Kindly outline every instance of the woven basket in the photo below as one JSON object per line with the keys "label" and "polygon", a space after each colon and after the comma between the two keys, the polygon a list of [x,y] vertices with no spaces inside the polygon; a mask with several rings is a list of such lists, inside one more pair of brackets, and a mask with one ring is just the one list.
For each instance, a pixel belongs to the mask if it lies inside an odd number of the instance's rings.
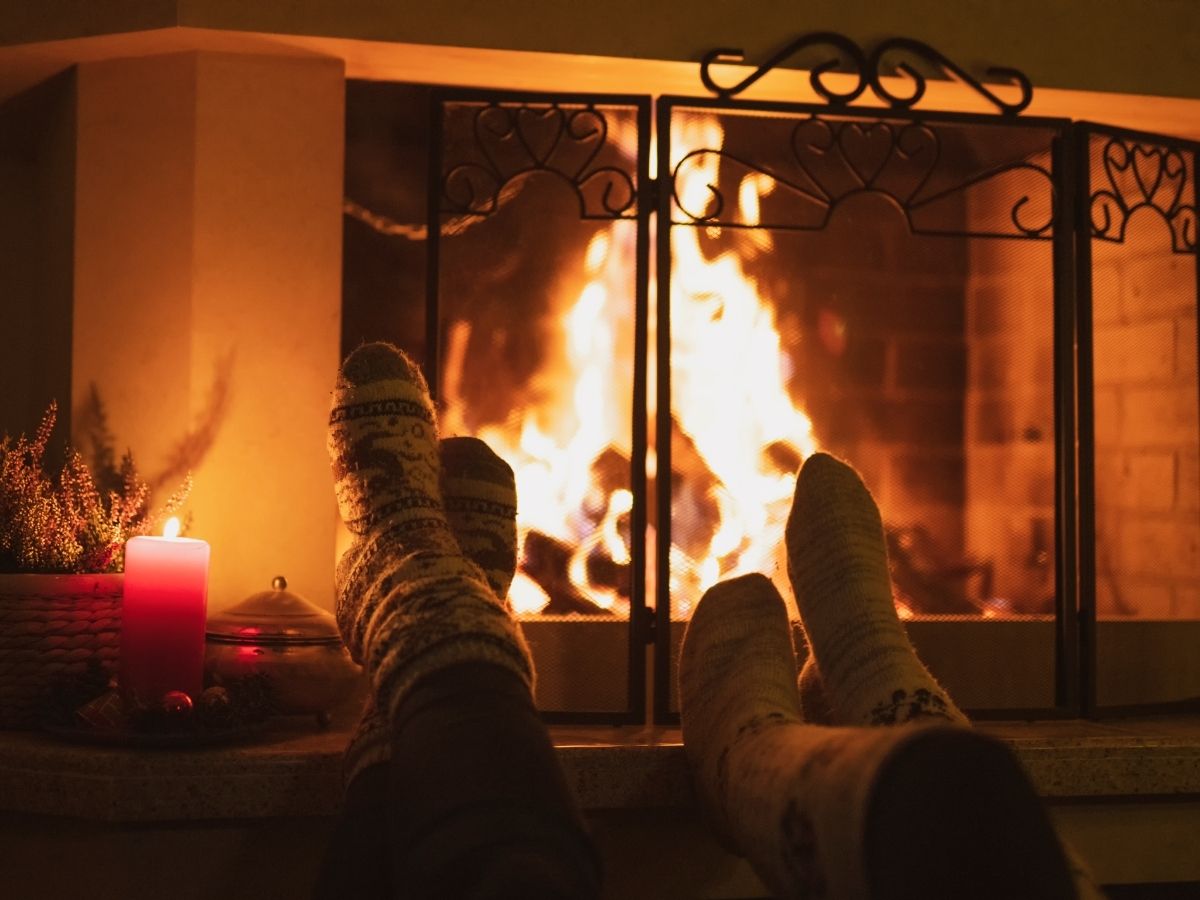
{"label": "woven basket", "polygon": [[91,661],[96,659],[108,672],[115,672],[119,648],[123,575],[0,575],[0,729],[37,728],[48,689],[58,680],[85,673]]}

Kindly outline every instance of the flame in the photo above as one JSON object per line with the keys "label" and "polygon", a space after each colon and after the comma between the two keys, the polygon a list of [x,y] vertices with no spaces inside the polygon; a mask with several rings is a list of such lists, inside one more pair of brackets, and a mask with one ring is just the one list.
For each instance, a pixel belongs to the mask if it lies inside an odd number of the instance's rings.
{"label": "flame", "polygon": [[163,531],[163,536],[167,538],[174,538],[178,537],[181,529],[181,524],[178,517],[172,516],[164,522]]}
{"label": "flame", "polygon": [[[669,584],[674,614],[685,615],[703,590],[724,576],[774,569],[794,487],[795,471],[782,471],[769,450],[783,447],[791,459],[802,459],[816,450],[810,419],[792,403],[786,388],[790,363],[782,348],[774,311],[744,267],[743,258],[772,250],[770,231],[749,229],[713,259],[705,256],[699,227],[673,226],[671,328],[672,411],[678,430],[692,442],[714,479],[703,487],[705,505],[717,514],[703,548],[685,551],[677,540],[670,550]],[[634,499],[627,486],[598,485],[594,464],[605,451],[615,450],[628,460],[633,366],[631,334],[635,233],[630,221],[596,227],[583,254],[583,281],[566,298],[557,321],[561,346],[528,394],[542,399],[519,410],[506,424],[476,431],[514,468],[519,499],[518,532],[521,543],[533,529],[571,548],[565,575],[573,588],[603,611],[627,616],[629,600],[613,587],[593,584],[588,561],[599,557],[618,567],[631,564],[627,523]],[[445,432],[460,430],[466,419],[460,391],[471,325],[457,320],[448,330],[443,387]],[[704,208],[718,179],[718,155],[708,153],[681,172],[676,187],[686,209]],[[720,147],[724,136],[715,117],[696,117],[674,124],[673,148]],[[547,589],[524,571],[517,573],[508,596],[513,610],[524,615],[540,612],[552,601]],[[737,191],[739,215],[747,224],[761,221],[761,202],[775,186],[769,177],[755,173],[742,180]],[[655,479],[658,459],[653,446],[647,448],[647,476]]]}
{"label": "flame", "polygon": [[[595,230],[584,252],[584,283],[557,320],[562,354],[538,381],[539,392],[547,401],[519,411],[518,424],[481,428],[476,433],[513,466],[518,494],[518,533],[521,544],[532,529],[560,541],[573,550],[567,574],[578,591],[602,610],[627,615],[629,600],[612,589],[592,586],[587,574],[587,554],[597,550],[619,565],[628,564],[629,551],[619,533],[622,518],[633,507],[629,490],[620,488],[605,496],[593,482],[593,463],[610,447],[629,458],[629,425],[631,417],[631,359],[623,354],[618,327],[633,314],[629,300],[634,256],[633,223],[619,222]],[[456,321],[449,330],[443,393],[445,399],[444,428],[450,432],[464,420],[460,386],[470,324]],[[518,573],[509,590],[509,602],[518,615],[540,612],[552,600],[544,588],[522,571]]]}
{"label": "flame", "polygon": [[[689,558],[679,547],[672,547],[672,600],[678,614],[686,614],[694,597],[719,579],[753,571],[772,572],[795,486],[795,470],[781,471],[768,452],[771,447],[789,448],[789,456],[802,460],[817,449],[810,418],[795,406],[786,388],[791,364],[781,344],[774,308],[745,269],[744,260],[772,248],[772,235],[766,230],[738,231],[737,241],[723,240],[724,250],[711,259],[704,254],[699,227],[677,226],[672,229],[671,369],[673,414],[681,431],[688,436],[719,484],[711,492],[720,516],[705,552]],[[712,199],[711,185],[719,184],[717,153],[694,156],[679,172],[676,189],[686,209],[703,209]],[[675,123],[672,144],[680,158],[691,147],[721,147],[724,135],[715,117],[696,117]],[[743,178],[737,190],[740,219],[751,224],[760,222],[760,201],[770,193],[774,182],[759,172]]]}

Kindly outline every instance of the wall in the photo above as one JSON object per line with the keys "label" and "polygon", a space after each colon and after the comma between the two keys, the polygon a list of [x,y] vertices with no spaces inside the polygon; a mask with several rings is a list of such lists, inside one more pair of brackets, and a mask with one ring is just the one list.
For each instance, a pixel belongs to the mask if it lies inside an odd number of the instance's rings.
{"label": "wall", "polygon": [[5,378],[0,423],[5,431],[28,429],[51,397],[66,411],[85,408],[95,391],[105,408],[118,453],[130,447],[161,501],[191,472],[196,484],[187,507],[194,535],[213,544],[209,608],[220,608],[267,587],[274,575],[285,574],[295,590],[331,608],[336,514],[324,444],[329,394],[339,358],[344,80],[340,62],[328,59],[201,53],[182,53],[89,63],[50,86],[25,93],[6,110],[11,126],[0,149],[0,177],[9,188],[4,203],[4,321],[0,357]]}

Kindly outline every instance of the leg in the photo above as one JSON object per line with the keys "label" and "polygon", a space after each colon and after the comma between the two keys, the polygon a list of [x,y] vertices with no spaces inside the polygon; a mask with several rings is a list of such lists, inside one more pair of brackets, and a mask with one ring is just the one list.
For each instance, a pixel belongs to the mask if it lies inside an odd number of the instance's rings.
{"label": "leg", "polygon": [[[395,348],[378,344],[362,347],[344,362],[334,393],[330,445],[340,511],[356,539],[338,567],[338,621],[348,648],[363,664],[371,683],[376,718],[387,722],[391,761],[387,763],[391,860],[404,879],[393,883],[408,898],[593,897],[598,893],[596,868],[577,812],[565,786],[548,735],[534,713],[531,696],[532,666],[519,628],[482,571],[462,551],[442,503],[435,418],[427,390],[417,368]],[[377,769],[368,758],[358,771],[365,776]]]}
{"label": "leg", "polygon": [[[452,437],[442,439],[438,445],[441,495],[448,524],[463,553],[482,570],[494,595],[503,606],[517,565],[516,486],[512,469],[484,442],[475,438]],[[391,757],[392,730],[385,715],[375,705],[374,698],[369,696],[362,718],[346,752],[344,775],[348,789],[359,772],[372,765],[387,763]]]}
{"label": "leg", "polygon": [[[801,470],[787,530],[789,572],[811,651],[798,683],[807,708],[821,710],[830,724],[886,726],[943,720],[964,726],[970,723],[919,660],[895,612],[881,519],[877,505],[854,469],[830,456],[818,453],[808,459]],[[1033,791],[1018,762],[1000,742],[961,732],[932,742],[922,752],[928,758],[913,760],[913,753],[898,754],[889,786],[880,787],[875,831],[866,835],[875,870],[907,868],[915,878],[923,873],[903,861],[920,847],[937,846],[969,884],[977,883],[992,863],[985,845],[1013,848],[1012,836],[1030,839],[1019,852],[1034,872],[1055,869],[1052,850],[1065,853],[1078,897],[1102,896],[1088,872],[1067,848],[1060,847]],[[889,811],[922,807],[940,810],[936,817],[891,819]],[[990,841],[973,819],[972,809],[989,810],[988,825],[998,829]]]}
{"label": "leg", "polygon": [[389,803],[394,813],[394,884],[406,886],[404,896],[472,900],[566,900],[598,896],[596,862],[545,729],[536,712],[527,688],[513,674],[486,663],[463,663],[420,682],[396,711]]}
{"label": "leg", "polygon": [[[819,727],[802,722],[786,608],[767,578],[752,575],[716,586],[703,597],[689,626],[680,663],[680,692],[685,744],[703,802],[720,831],[743,851],[771,889],[786,897],[905,898],[909,897],[1064,898],[1074,896],[1067,869],[1041,807],[1011,753],[1004,746],[957,726],[966,720],[914,658],[904,656],[908,640],[889,625],[875,598],[881,588],[891,604],[885,563],[869,556],[872,540],[846,530],[861,523],[862,511],[836,503],[828,514],[814,513],[808,495],[824,496],[827,486],[811,482],[827,458],[802,471],[788,537],[794,583],[796,579],[797,516],[812,516],[807,528],[832,545],[828,554],[814,552],[803,560],[834,608],[808,633],[817,660],[834,659],[842,679],[828,697],[830,712],[856,723],[915,722],[905,728]],[[799,600],[807,623],[810,598]]]}

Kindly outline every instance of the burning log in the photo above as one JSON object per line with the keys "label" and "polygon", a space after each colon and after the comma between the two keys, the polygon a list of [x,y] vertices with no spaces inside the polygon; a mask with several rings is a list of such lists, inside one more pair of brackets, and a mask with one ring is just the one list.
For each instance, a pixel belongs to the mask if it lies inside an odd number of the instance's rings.
{"label": "burning log", "polygon": [[606,588],[615,590],[623,597],[627,599],[631,596],[631,565],[619,563],[606,553],[602,552],[597,548],[587,555],[586,562],[586,572],[589,584],[601,588]]}
{"label": "burning log", "polygon": [[691,557],[699,557],[705,553],[721,521],[720,511],[715,494],[721,483],[702,456],[693,440],[681,427],[673,415],[671,440],[672,541]]}
{"label": "burning log", "polygon": [[803,457],[797,448],[784,441],[776,440],[765,446],[762,452],[764,458],[780,473],[797,473],[803,462]]}
{"label": "burning log", "polygon": [[629,488],[631,465],[630,457],[614,446],[609,445],[595,457],[588,467],[592,486],[606,498],[616,490]]}
{"label": "burning log", "polygon": [[574,551],[564,542],[541,532],[531,530],[525,537],[521,568],[524,573],[541,587],[550,598],[549,604],[541,610],[543,614],[557,615],[566,614],[605,615],[609,613],[586,597],[570,580],[568,574],[570,560]]}
{"label": "burning log", "polygon": [[987,598],[991,592],[991,568],[989,564],[970,561],[950,564],[940,558],[929,534],[920,528],[903,528],[884,526],[892,578],[898,592],[912,602],[912,612],[931,615],[944,615],[979,614],[981,606],[966,596],[966,581],[975,575],[980,578],[979,591],[980,598]]}

